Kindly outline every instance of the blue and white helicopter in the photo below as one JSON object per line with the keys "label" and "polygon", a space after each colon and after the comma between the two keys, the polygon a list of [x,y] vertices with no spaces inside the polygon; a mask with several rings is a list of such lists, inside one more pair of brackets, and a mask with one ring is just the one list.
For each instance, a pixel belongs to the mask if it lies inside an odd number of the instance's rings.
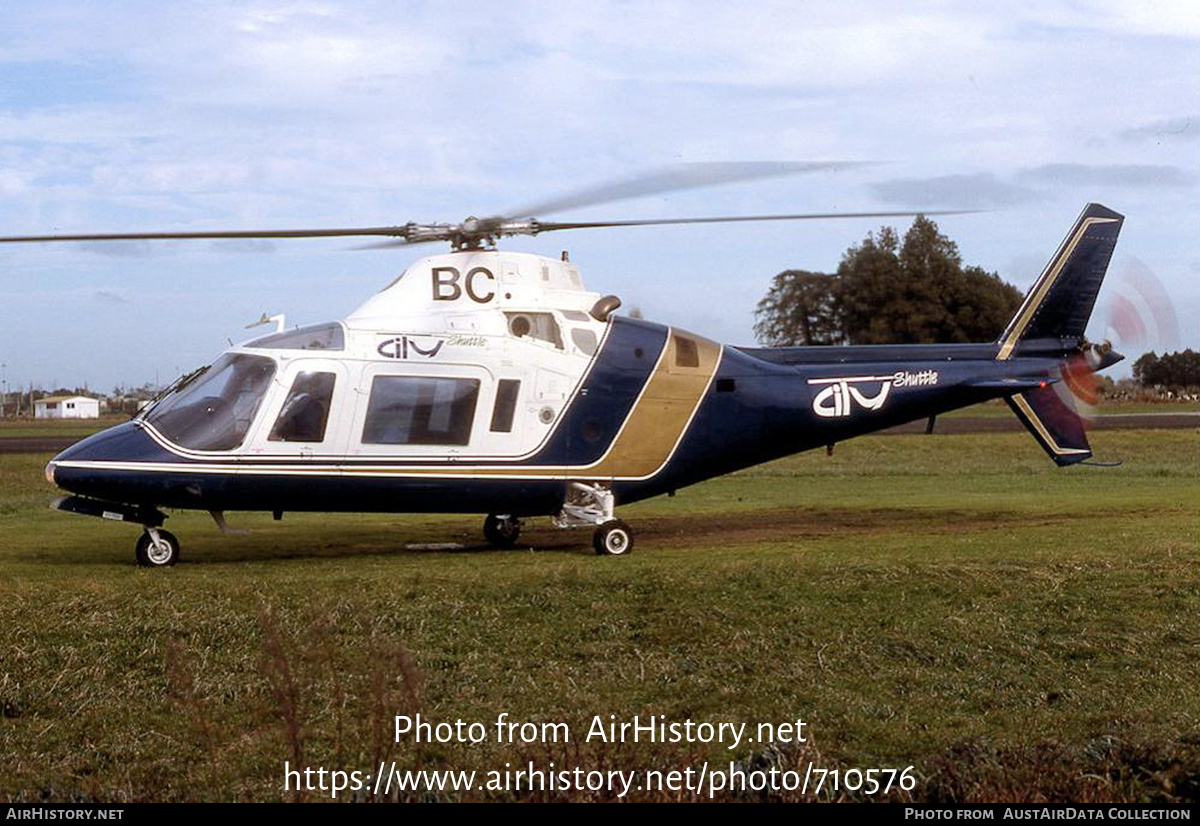
{"label": "blue and white helicopter", "polygon": [[[765,348],[726,346],[685,330],[615,314],[620,299],[588,290],[570,261],[495,249],[498,238],[593,227],[846,217],[832,214],[636,221],[555,222],[511,217],[348,229],[4,237],[3,242],[202,238],[384,237],[386,247],[447,240],[454,251],[423,258],[343,320],[275,332],[230,348],[209,366],[183,377],[133,420],[102,431],[62,451],[46,467],[46,478],[70,494],[54,503],[59,510],[140,524],[137,563],[156,568],[179,560],[179,540],[164,528],[164,509],[206,509],[224,532],[226,511],[442,512],[487,514],[482,531],[492,546],[516,544],[525,518],[548,516],[560,528],[592,527],[598,555],[624,555],[634,548],[634,533],[614,509],[750,466],[839,441],[1002,397],[1056,464],[1069,466],[1092,456],[1070,383],[1076,369],[1101,370],[1123,358],[1106,344],[1091,344],[1083,336],[1124,219],[1101,205],[1086,206],[998,340],[989,343]],[[546,205],[549,211],[681,186],[670,178],[600,190]]]}

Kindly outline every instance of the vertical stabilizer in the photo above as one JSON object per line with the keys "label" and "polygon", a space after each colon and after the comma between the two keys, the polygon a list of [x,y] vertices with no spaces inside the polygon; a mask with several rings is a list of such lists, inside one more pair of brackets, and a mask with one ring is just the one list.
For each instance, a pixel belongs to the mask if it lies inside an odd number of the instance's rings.
{"label": "vertical stabilizer", "polygon": [[1094,202],[1085,208],[1000,337],[998,359],[1006,360],[1012,357],[1024,340],[1057,340],[1068,347],[1081,342],[1114,249],[1124,216]]}

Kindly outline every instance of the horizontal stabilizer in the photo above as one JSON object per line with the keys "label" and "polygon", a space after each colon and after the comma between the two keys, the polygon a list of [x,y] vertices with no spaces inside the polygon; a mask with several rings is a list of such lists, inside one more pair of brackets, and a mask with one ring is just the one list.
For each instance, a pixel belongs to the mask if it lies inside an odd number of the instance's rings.
{"label": "horizontal stabilizer", "polygon": [[1092,454],[1082,420],[1075,409],[1069,392],[1063,394],[1056,388],[1047,386],[1027,390],[1005,399],[1023,423],[1051,458],[1060,466],[1075,464],[1090,458]]}

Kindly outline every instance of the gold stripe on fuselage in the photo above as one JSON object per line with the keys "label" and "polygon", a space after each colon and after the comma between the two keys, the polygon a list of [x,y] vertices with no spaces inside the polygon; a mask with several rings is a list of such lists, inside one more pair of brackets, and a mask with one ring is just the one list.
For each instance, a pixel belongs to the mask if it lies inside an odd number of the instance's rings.
{"label": "gold stripe on fuselage", "polygon": [[697,362],[696,366],[679,366],[680,336],[672,330],[665,350],[641,395],[608,451],[598,462],[581,469],[591,478],[645,478],[658,472],[669,460],[708,389],[719,365],[722,349],[718,343],[691,336],[682,337],[693,341]]}

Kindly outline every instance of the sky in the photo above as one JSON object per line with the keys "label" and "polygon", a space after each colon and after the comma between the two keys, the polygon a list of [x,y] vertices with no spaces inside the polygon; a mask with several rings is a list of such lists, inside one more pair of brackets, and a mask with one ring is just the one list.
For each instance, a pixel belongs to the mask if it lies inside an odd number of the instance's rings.
{"label": "sky", "polygon": [[[1124,343],[1126,351],[1200,346],[1200,4],[1189,2],[929,3],[753,2],[122,2],[46,2],[6,4],[0,35],[0,234],[292,228],[446,221],[491,214],[679,162],[868,161],[824,172],[651,196],[545,217],[586,220],[805,212],[970,209],[982,212],[937,219],[965,259],[1027,289],[1085,204],[1095,200],[1127,216],[1090,336],[1134,338],[1107,307],[1124,294],[1158,333]],[[169,380],[255,333],[245,327],[266,312],[302,324],[343,317],[429,249],[364,250],[335,240],[29,245],[0,247],[0,381],[15,386],[87,386],[97,391]],[[753,344],[754,309],[776,272],[791,268],[833,272],[843,253],[883,221],[857,219],[789,224],[590,230],[508,241],[504,247],[555,256],[566,248],[592,290],[618,295],[645,315],[730,344]]]}

